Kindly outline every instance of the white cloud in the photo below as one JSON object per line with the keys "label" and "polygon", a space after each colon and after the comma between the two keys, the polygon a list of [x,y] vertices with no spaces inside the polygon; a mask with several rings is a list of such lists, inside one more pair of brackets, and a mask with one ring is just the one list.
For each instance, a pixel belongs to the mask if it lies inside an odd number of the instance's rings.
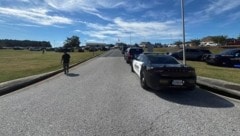
{"label": "white cloud", "polygon": [[102,40],[107,39],[105,40],[113,39],[113,40],[118,38],[125,39],[129,39],[130,35],[133,39],[149,39],[147,40],[156,39],[167,39],[170,37],[173,39],[177,39],[182,35],[181,28],[178,22],[173,21],[159,22],[148,22],[128,21],[124,21],[123,19],[119,18],[115,18],[113,23],[111,24],[103,25],[91,23],[83,22],[89,29],[90,30],[84,31],[74,31],[76,32],[80,32],[91,37],[96,38]]}
{"label": "white cloud", "polygon": [[[200,23],[208,21],[211,19],[212,19],[217,16],[219,16],[223,14],[228,13],[228,11],[238,10],[236,9],[239,8],[240,4],[240,1],[238,0],[208,0],[210,1],[207,6],[203,6],[203,9],[192,14],[192,17],[187,18],[187,21],[189,21],[189,23]],[[228,20],[233,20],[230,18],[225,18]],[[231,14],[233,14],[232,12]],[[197,16],[197,20],[196,18]]]}
{"label": "white cloud", "polygon": [[15,25],[27,27],[42,27],[38,25],[27,24],[13,24]]}
{"label": "white cloud", "polygon": [[229,20],[234,21],[236,20],[240,20],[240,11],[233,13],[228,15]]}
{"label": "white cloud", "polygon": [[60,0],[62,1],[56,0],[45,0],[45,3],[51,7],[58,10],[68,12],[83,12],[94,15],[104,20],[110,21],[112,19],[105,16],[101,13],[101,9],[111,9],[115,8],[120,7],[124,8],[129,11],[137,11],[142,10],[149,9],[154,6],[155,6],[160,3],[158,0],[151,0],[151,2],[145,1],[140,1],[124,0],[126,1],[118,0],[74,0]]}
{"label": "white cloud", "polygon": [[30,2],[30,0],[18,0],[21,2]]}
{"label": "white cloud", "polygon": [[161,36],[165,35],[169,33],[174,33],[178,31],[179,31],[177,27],[177,22],[172,21],[160,22],[137,22],[139,21],[134,22],[124,21],[120,18],[116,18],[114,21],[117,25],[118,26],[125,30],[127,32],[133,33],[138,35],[141,36],[146,36],[150,37],[153,36]]}
{"label": "white cloud", "polygon": [[208,6],[204,11],[205,13],[210,14],[215,14],[217,15],[227,11],[231,10],[235,8],[238,8],[240,5],[240,1],[236,0],[214,0],[212,1],[211,2],[209,6],[208,4]]}
{"label": "white cloud", "polygon": [[21,9],[5,8],[1,8],[0,6],[0,14],[4,15],[5,16],[11,17],[15,17],[19,18],[24,21],[34,23],[34,24],[47,25],[65,24],[71,24],[74,22],[71,19],[59,16],[54,15],[50,15],[46,14],[49,12],[48,10],[39,8],[40,9]]}

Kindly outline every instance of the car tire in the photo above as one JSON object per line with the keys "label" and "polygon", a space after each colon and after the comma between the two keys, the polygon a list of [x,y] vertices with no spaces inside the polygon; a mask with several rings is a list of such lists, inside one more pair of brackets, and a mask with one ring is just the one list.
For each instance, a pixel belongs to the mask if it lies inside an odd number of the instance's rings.
{"label": "car tire", "polygon": [[133,72],[134,74],[133,64],[131,62],[131,72]]}
{"label": "car tire", "polygon": [[145,89],[149,89],[149,88],[146,82],[145,76],[143,72],[141,72],[140,79],[140,83],[142,88]]}
{"label": "car tire", "polygon": [[196,89],[195,85],[194,87],[190,87],[186,90],[193,91]]}

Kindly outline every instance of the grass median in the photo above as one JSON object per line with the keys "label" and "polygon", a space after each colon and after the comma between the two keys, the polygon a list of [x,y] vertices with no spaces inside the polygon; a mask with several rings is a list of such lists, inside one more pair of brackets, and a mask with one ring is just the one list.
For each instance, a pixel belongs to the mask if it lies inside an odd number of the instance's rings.
{"label": "grass median", "polygon": [[[209,65],[204,62],[198,61],[186,61],[186,64],[191,66],[194,67],[198,76],[208,77],[211,78],[223,80],[240,84],[240,69],[238,68],[232,68],[224,67]],[[177,48],[156,48],[155,47],[154,52],[160,52],[164,53],[169,52],[173,52],[181,49]],[[217,47],[209,47],[205,49],[208,49],[213,53],[215,54],[220,52],[224,50],[223,48]]]}
{"label": "grass median", "polygon": [[[48,72],[62,68],[61,59],[63,53],[48,51],[50,52],[45,52],[43,55],[41,51],[16,50],[0,50],[0,83],[3,82],[15,79],[29,76],[43,73]],[[86,51],[88,52],[74,52],[68,53],[71,55],[71,59],[70,65],[73,64],[84,61],[98,55],[104,53],[101,51],[94,52],[90,52]]]}

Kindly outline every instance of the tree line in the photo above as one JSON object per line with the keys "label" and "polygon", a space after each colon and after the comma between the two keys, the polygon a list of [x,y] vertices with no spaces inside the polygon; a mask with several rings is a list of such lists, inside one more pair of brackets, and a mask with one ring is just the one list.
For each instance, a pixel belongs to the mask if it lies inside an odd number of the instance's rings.
{"label": "tree line", "polygon": [[41,48],[46,48],[50,47],[51,48],[52,46],[50,42],[46,41],[39,41],[23,40],[18,40],[4,39],[0,39],[0,47],[4,48],[2,47],[12,48],[17,47],[28,48],[32,47]]}
{"label": "tree line", "polygon": [[[220,45],[240,45],[240,35],[236,38],[228,38],[228,36],[219,35],[221,36],[209,36],[205,37],[200,40],[201,39],[193,39],[188,42],[195,46],[199,46],[202,41],[211,41]],[[182,44],[182,41],[176,41],[174,44],[179,46],[180,45]]]}

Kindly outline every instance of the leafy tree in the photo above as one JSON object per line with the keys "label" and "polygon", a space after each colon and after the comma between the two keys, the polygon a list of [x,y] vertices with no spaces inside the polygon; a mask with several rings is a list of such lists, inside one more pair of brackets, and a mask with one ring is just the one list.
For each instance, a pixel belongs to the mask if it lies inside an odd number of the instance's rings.
{"label": "leafy tree", "polygon": [[17,46],[20,47],[28,48],[31,47],[43,48],[52,47],[52,46],[49,41],[39,41],[23,40],[15,40],[7,39],[3,39],[1,40],[0,38],[0,45],[3,47],[7,47],[12,48]]}
{"label": "leafy tree", "polygon": [[193,39],[189,42],[191,42],[193,46],[198,46],[200,44],[200,40],[198,39]]}
{"label": "leafy tree", "polygon": [[80,45],[80,40],[78,36],[73,36],[71,37],[67,37],[67,38],[64,43],[64,47],[79,47]]}
{"label": "leafy tree", "polygon": [[214,36],[213,39],[214,42],[217,43],[221,44],[222,45],[226,43],[227,37],[228,36]]}
{"label": "leafy tree", "polygon": [[182,43],[180,40],[173,43],[178,46],[179,48]]}

